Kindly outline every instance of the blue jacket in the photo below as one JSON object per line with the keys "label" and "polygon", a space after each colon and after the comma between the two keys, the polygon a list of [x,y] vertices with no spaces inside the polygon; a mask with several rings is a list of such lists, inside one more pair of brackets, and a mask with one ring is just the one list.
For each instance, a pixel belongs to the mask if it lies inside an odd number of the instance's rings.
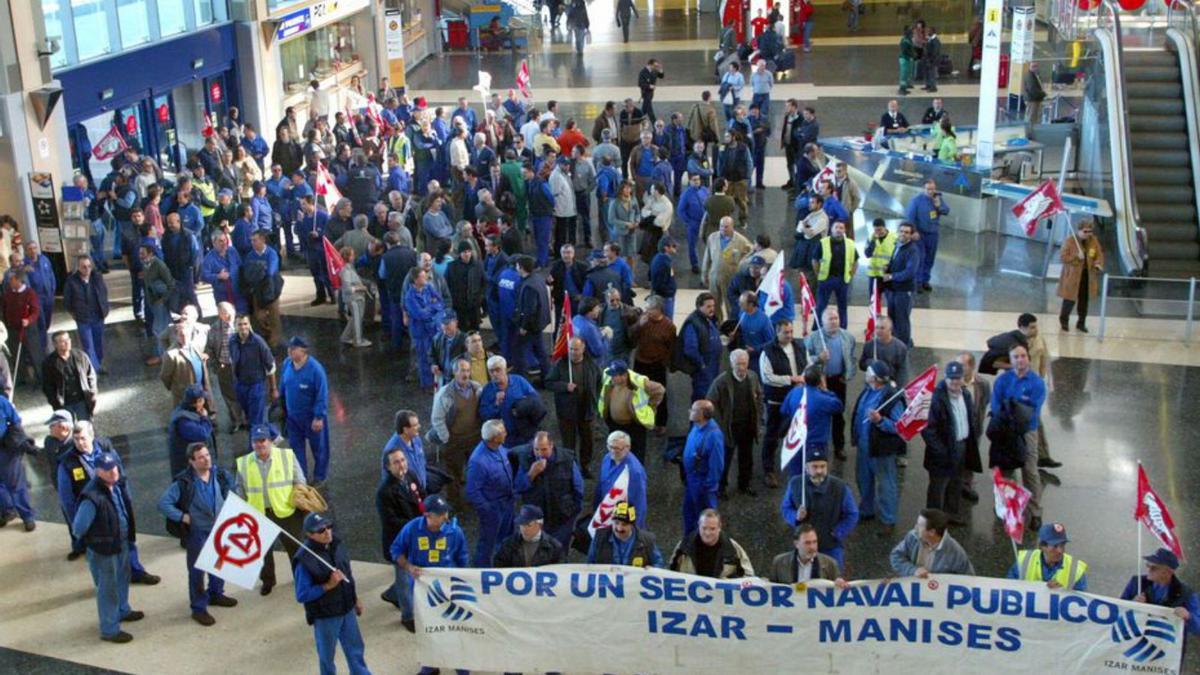
{"label": "blue jacket", "polygon": [[664,298],[672,298],[676,295],[677,285],[672,266],[672,259],[666,252],[658,252],[652,260],[649,269],[650,288],[653,293]]}
{"label": "blue jacket", "polygon": [[326,234],[329,218],[328,213],[321,209],[317,209],[310,215],[304,215],[295,223],[294,232],[304,248],[307,258],[324,261],[324,253],[323,238]]}
{"label": "blue jacket", "polygon": [[596,182],[597,180],[596,195],[611,199],[616,196],[618,187],[621,183],[621,177],[619,172],[615,167],[599,165],[596,168]]}
{"label": "blue jacket", "polygon": [[602,461],[593,497],[592,511],[602,502],[603,498],[612,488],[623,470],[628,466],[629,472],[629,481],[627,493],[627,502],[634,507],[637,523],[647,523],[647,477],[644,467],[634,454],[630,451],[620,463],[614,462],[610,454],[605,454]]}
{"label": "blue jacket", "polygon": [[186,205],[180,206],[177,211],[183,229],[189,232],[197,238],[201,237],[205,223],[201,212],[198,206],[192,202]]}
{"label": "blue jacket", "polygon": [[[211,250],[206,254],[201,267],[201,279],[212,286],[215,302],[232,302],[239,313],[245,313],[249,310],[249,306],[238,290],[239,274],[241,264],[239,252],[231,246],[226,252],[226,256],[221,256],[215,248]],[[220,280],[217,275],[223,270],[229,272],[229,278],[224,281]]]}
{"label": "blue jacket", "polygon": [[469,564],[466,537],[454,519],[442,524],[435,533],[427,528],[424,516],[419,516],[408,522],[392,542],[390,548],[390,553],[393,560],[403,555],[408,562],[419,567],[467,568]]}
{"label": "blue jacket", "polygon": [[[256,230],[265,230],[269,232],[274,228],[273,210],[267,197],[253,196],[250,201],[253,212],[254,224]],[[298,197],[293,190],[293,198],[298,199]]]}
{"label": "blue jacket", "polygon": [[431,339],[439,332],[439,328],[444,310],[443,300],[432,285],[428,284],[422,289],[418,290],[415,285],[409,287],[403,301],[405,311],[409,318],[408,327],[414,340]]}
{"label": "blue jacket", "polygon": [[609,356],[609,342],[603,335],[598,324],[587,316],[576,314],[571,321],[574,335],[585,343],[587,354],[599,363],[607,363]]}
{"label": "blue jacket", "polygon": [[240,218],[233,223],[233,227],[231,235],[231,241],[235,249],[242,255],[248,254],[252,248],[251,236],[254,230],[254,226],[247,220]]}
{"label": "blue jacket", "polygon": [[831,443],[832,433],[832,416],[843,411],[844,405],[835,394],[822,390],[812,385],[798,385],[791,390],[781,405],[780,411],[781,419],[785,420],[785,431],[797,409],[806,389],[808,393],[807,406],[807,432],[806,448],[825,447]]}
{"label": "blue jacket", "polygon": [[[815,521],[812,505],[813,501],[812,496],[815,490],[819,495],[831,487],[831,480],[841,480],[832,476],[828,476],[820,488],[815,487],[806,474],[795,476],[789,481],[780,506],[782,518],[789,529],[796,527],[798,511],[801,499],[800,493],[802,484],[809,497],[807,509],[809,513],[807,519],[810,523]],[[835,541],[820,541],[820,548],[827,550],[843,546],[859,520],[859,510],[853,491],[847,484],[841,483],[842,497],[840,508],[841,517],[832,527],[832,535]]]}
{"label": "blue jacket", "polygon": [[719,489],[721,477],[725,467],[724,434],[715,420],[710,419],[703,425],[694,424],[688,434],[683,456],[683,465],[689,484],[694,480],[702,484],[705,492],[715,495]]}
{"label": "blue jacket", "polygon": [[229,350],[235,383],[252,384],[263,382],[274,367],[274,358],[269,347],[264,339],[256,333],[251,333],[247,339],[247,343],[243,345],[239,336],[235,334],[230,337],[229,344]]}
{"label": "blue jacket", "polygon": [[44,303],[53,301],[57,286],[57,282],[51,262],[45,255],[39,254],[35,261],[25,257],[25,264],[32,268],[27,277],[27,282],[38,296],[40,301]]}
{"label": "blue jacket", "polygon": [[[697,322],[690,317],[682,326],[679,334],[683,342],[685,357],[700,369],[693,377],[699,376],[702,372],[708,374],[709,380],[715,379],[719,372],[723,347],[720,341],[720,335],[718,329],[713,320],[704,318],[703,323],[705,335],[698,334],[696,328]],[[707,343],[704,353],[701,350],[701,345]]]}
{"label": "blue jacket", "polygon": [[500,315],[505,323],[514,323],[517,310],[518,292],[521,285],[521,278],[519,273],[512,265],[503,269],[498,276],[497,287],[497,298]]}
{"label": "blue jacket", "polygon": [[751,314],[739,312],[740,327],[739,332],[741,343],[746,346],[755,349],[751,357],[751,364],[756,370],[759,357],[765,348],[775,341],[775,332],[770,318],[761,309]]}
{"label": "blue jacket", "polygon": [[64,288],[64,304],[67,310],[77,323],[86,323],[103,322],[109,311],[108,294],[107,287],[101,275],[94,270],[86,284],[77,272],[68,275]]}
{"label": "blue jacket", "polygon": [[503,404],[496,405],[496,398],[500,388],[493,382],[488,382],[480,392],[479,405],[479,415],[482,420],[499,419],[503,421],[511,439],[517,426],[512,414],[513,406],[520,400],[528,396],[539,396],[527,379],[519,375],[509,374]]}
{"label": "blue jacket", "polygon": [[887,386],[876,389],[866,386],[859,395],[854,408],[854,417],[851,421],[852,442],[861,452],[865,451],[875,456],[870,447],[870,431],[872,426],[877,426],[881,433],[897,435],[896,423],[904,413],[905,408],[903,397],[890,403],[886,410],[882,411],[883,415],[879,423],[872,423],[867,414],[871,410],[879,409],[881,404],[894,395],[896,390]]}
{"label": "blue jacket", "polygon": [[1042,407],[1047,397],[1045,382],[1039,375],[1031,370],[1026,373],[1025,377],[1018,377],[1013,369],[1009,369],[997,376],[993,385],[990,409],[993,416],[1000,416],[1002,404],[1008,401],[1015,401],[1030,407],[1033,411],[1028,430],[1033,431],[1037,430]]}
{"label": "blue jacket", "polygon": [[280,395],[283,399],[288,418],[301,420],[327,417],[328,408],[328,380],[323,366],[310,355],[305,364],[298,370],[293,367],[293,362],[290,357],[286,359],[280,369],[281,373],[279,384]]}
{"label": "blue jacket", "polygon": [[501,447],[493,450],[482,440],[472,452],[467,464],[465,493],[467,499],[479,513],[489,513],[500,514],[506,511],[511,512],[515,504],[516,494],[514,483],[513,468],[505,448]]}
{"label": "blue jacket", "polygon": [[670,199],[674,199],[674,169],[669,160],[660,160],[654,166],[651,175],[651,181],[662,183],[665,189],[666,196]]}
{"label": "blue jacket", "polygon": [[710,159],[705,155],[698,155],[693,152],[688,155],[687,162],[687,171],[689,175],[697,175],[701,176],[703,185],[706,189],[711,179],[713,172]]}
{"label": "blue jacket", "polygon": [[278,252],[269,246],[266,246],[261,254],[252,249],[245,255],[245,263],[254,262],[265,262],[267,276],[272,277],[276,276],[279,272],[280,262]]}
{"label": "blue jacket", "polygon": [[486,256],[484,262],[485,274],[487,281],[487,297],[489,304],[499,303],[499,286],[500,276],[508,266],[508,256],[501,251],[495,255]]}
{"label": "blue jacket", "polygon": [[253,140],[243,137],[241,141],[241,145],[246,151],[250,155],[259,163],[261,168],[264,157],[269,154],[269,148],[265,140],[260,136],[256,135]]}
{"label": "blue jacket", "polygon": [[690,185],[682,191],[676,209],[677,216],[687,225],[689,230],[698,230],[706,213],[704,205],[709,196],[709,189],[702,186],[697,188]]}
{"label": "blue jacket", "polygon": [[387,456],[396,448],[401,448],[407,460],[409,469],[416,477],[422,493],[424,493],[427,479],[427,463],[424,451],[422,439],[419,435],[414,437],[411,445],[407,444],[398,433],[393,433],[383,448],[381,455],[381,478],[386,479],[388,474],[387,465]]}
{"label": "blue jacket", "polygon": [[478,125],[477,116],[473,108],[468,107],[466,108],[456,108],[452,111],[450,116],[452,121],[456,117],[462,117],[466,123],[468,132],[473,136]]}
{"label": "blue jacket", "polygon": [[835,195],[832,194],[826,198],[823,204],[823,209],[828,217],[830,224],[837,222],[842,222],[851,227],[852,223],[851,216]]}
{"label": "blue jacket", "polygon": [[940,207],[935,207],[933,200],[922,192],[910,201],[905,212],[905,219],[917,227],[918,232],[927,233],[938,233],[941,216],[949,214],[949,208],[944,199]]}
{"label": "blue jacket", "polygon": [[895,291],[914,291],[916,280],[922,265],[923,251],[914,241],[904,245],[898,242],[884,272],[891,275],[891,289]]}
{"label": "blue jacket", "polygon": [[161,242],[164,253],[164,260],[171,272],[173,278],[178,282],[189,284],[194,283],[197,266],[199,262],[199,248],[197,236],[187,229],[182,229],[178,232],[165,231]]}
{"label": "blue jacket", "polygon": [[[208,483],[202,483],[189,466],[187,472],[192,483],[193,494],[186,513],[190,516],[189,528],[195,532],[203,533],[211,531],[216,519],[222,508],[228,492],[228,486],[232,484],[234,479],[217,466],[212,468]],[[169,520],[181,523],[184,512],[177,507],[181,494],[181,482],[177,476],[160,498],[157,505],[158,511]],[[225,480],[226,489],[221,489],[220,480]]]}

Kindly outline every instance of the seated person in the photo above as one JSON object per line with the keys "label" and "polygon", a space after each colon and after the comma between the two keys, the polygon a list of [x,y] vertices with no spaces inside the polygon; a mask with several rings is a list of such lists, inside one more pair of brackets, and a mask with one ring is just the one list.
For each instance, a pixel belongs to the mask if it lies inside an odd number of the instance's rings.
{"label": "seated person", "polygon": [[879,124],[879,129],[880,133],[886,136],[905,134],[909,131],[909,122],[899,108],[898,100],[893,99],[888,102],[888,110],[881,117]]}
{"label": "seated person", "polygon": [[488,50],[496,50],[503,49],[510,36],[510,32],[500,24],[500,16],[493,16],[486,28],[480,29],[480,38],[481,48]]}

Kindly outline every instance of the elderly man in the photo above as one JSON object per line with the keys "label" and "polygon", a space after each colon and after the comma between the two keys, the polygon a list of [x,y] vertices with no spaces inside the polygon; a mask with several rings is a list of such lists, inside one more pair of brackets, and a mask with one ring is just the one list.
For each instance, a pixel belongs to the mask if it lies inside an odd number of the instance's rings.
{"label": "elderly man", "polygon": [[586,352],[586,346],[580,338],[571,338],[568,349],[568,358],[560,359],[553,364],[546,382],[547,389],[554,392],[555,408],[564,446],[574,449],[578,452],[579,463],[584,477],[591,478],[590,466],[593,453],[594,422],[597,414],[602,374],[595,362]]}
{"label": "elderly man", "polygon": [[65,409],[71,412],[75,420],[90,420],[95,407],[98,394],[96,372],[91,361],[82,350],[72,348],[71,335],[66,331],[57,331],[52,336],[53,350],[46,358],[42,365],[42,389],[47,401],[53,409]]}
{"label": "elderly man", "polygon": [[441,387],[434,397],[430,421],[431,428],[426,437],[438,448],[445,469],[453,479],[448,488],[448,496],[453,504],[462,504],[461,490],[465,480],[465,467],[470,454],[480,441],[481,420],[479,410],[483,386],[471,379],[471,363],[468,358],[460,357],[454,361],[453,377],[451,381]]}
{"label": "elderly man", "polygon": [[947,514],[951,525],[967,525],[960,507],[962,473],[967,455],[979,456],[978,442],[979,430],[974,416],[975,404],[972,394],[964,385],[964,367],[957,361],[951,361],[945,368],[945,377],[935,390],[930,405],[927,424],[921,433],[926,445],[924,467],[930,476],[925,507],[940,509]]}
{"label": "elderly man", "polygon": [[724,435],[714,419],[714,407],[710,401],[701,399],[692,403],[689,413],[689,420],[692,424],[683,452],[683,467],[685,490],[682,511],[685,536],[697,527],[701,510],[717,508],[719,486],[725,463]]}
{"label": "elderly man", "polygon": [[808,525],[815,528],[821,552],[837,561],[838,565],[844,566],[844,546],[859,520],[859,512],[853,492],[843,480],[829,474],[827,453],[822,447],[806,455],[806,475],[791,477],[780,507],[784,522],[789,527]]}
{"label": "elderly man", "polygon": [[707,392],[706,399],[712,402],[715,418],[724,436],[724,465],[721,477],[719,497],[725,498],[730,468],[736,447],[738,470],[738,492],[752,497],[758,494],[750,487],[753,468],[753,448],[758,436],[759,422],[762,417],[762,386],[749,368],[750,357],[745,350],[737,349],[730,354],[729,360],[731,368],[717,377]]}
{"label": "elderly man", "polygon": [[[1033,529],[1041,526],[1041,502],[1042,484],[1037,466],[1038,428],[1042,407],[1047,397],[1046,383],[1030,366],[1028,348],[1017,343],[1008,353],[1012,367],[999,375],[994,382],[991,400],[991,413],[994,418],[1011,417],[1017,426],[1018,437],[1014,448],[1006,449],[1013,460],[1006,462],[997,462],[996,458],[1000,456],[995,443],[990,447],[994,465],[999,465],[1007,477],[1012,478],[1018,467],[1021,471],[1022,485],[1032,493],[1026,511],[1029,515],[1029,527]],[[1021,450],[1021,444],[1024,451],[1018,456],[1016,451]]]}
{"label": "elderly man", "polygon": [[821,579],[834,582],[838,588],[845,588],[849,586],[841,576],[841,570],[836,560],[820,552],[816,528],[809,523],[805,523],[796,529],[794,537],[795,546],[793,550],[777,555],[771,562],[771,572],[767,578],[771,583],[782,584],[800,584],[813,579]]}
{"label": "elderly man", "polygon": [[618,502],[614,510],[611,527],[598,529],[590,544],[587,559],[588,564],[607,565],[621,565],[646,568],[663,568],[664,563],[653,533],[635,526],[643,518],[629,502]]}
{"label": "elderly man", "polygon": [[1147,566],[1147,573],[1130,579],[1122,593],[1121,599],[1173,608],[1174,614],[1184,622],[1185,630],[1192,635],[1200,634],[1200,597],[1178,578],[1177,572],[1180,562],[1178,557],[1171,551],[1165,548],[1159,548],[1156,552],[1143,558]]}
{"label": "elderly man", "polygon": [[904,413],[905,406],[902,396],[895,396],[897,388],[890,384],[891,372],[883,362],[874,362],[867,367],[866,385],[856,401],[852,416],[852,443],[858,449],[856,476],[861,498],[859,509],[863,520],[874,519],[877,507],[880,521],[886,531],[890,531],[896,523],[898,500],[897,457],[907,452],[907,443],[898,433],[896,424]]}
{"label": "elderly man", "polygon": [[188,469],[177,475],[158,501],[157,508],[184,543],[188,576],[189,601],[192,619],[203,626],[211,626],[216,622],[208,611],[208,606],[229,607],[236,606],[237,600],[224,595],[224,579],[208,573],[206,590],[205,571],[196,569],[195,563],[209,536],[226,498],[234,484],[234,478],[225,470],[215,466],[209,448],[203,443],[193,443],[187,447]]}
{"label": "elderly man", "polygon": [[[983,432],[985,419],[989,411],[991,400],[991,381],[977,372],[975,357],[971,352],[961,352],[956,359],[964,367],[964,389],[970,392],[974,406],[968,412],[972,416],[975,428]],[[972,454],[968,448],[961,477],[962,498],[976,503],[980,498],[973,488],[974,474],[982,473],[982,458],[978,448],[979,444],[977,440],[976,451]]]}
{"label": "elderly man", "polygon": [[[389,551],[394,564],[407,575],[410,597],[413,578],[420,576],[423,567],[454,568],[469,567],[466,538],[456,520],[450,518],[450,506],[444,498],[435,494],[425,498],[423,505],[423,515],[408,522],[392,542]],[[401,620],[408,632],[416,632],[411,613]]]}
{"label": "elderly man", "polygon": [[508,442],[505,447],[512,447],[529,442],[536,430],[536,423],[545,412],[539,395],[528,381],[520,375],[508,373],[506,360],[500,356],[493,356],[487,360],[488,373],[491,380],[480,392],[479,417],[484,420],[499,420],[503,422]]}
{"label": "elderly man", "polygon": [[[822,323],[819,330],[804,339],[810,361],[818,361],[822,364],[826,386],[844,406],[846,402],[846,389],[848,384],[854,377],[856,372],[854,356],[855,348],[855,339],[852,333],[842,329],[840,315],[836,307],[827,307],[821,315]],[[839,410],[833,417],[831,431],[835,456],[840,460],[845,460],[844,443],[845,419]]]}
{"label": "elderly man", "polygon": [[[496,554],[493,566],[499,568],[526,567],[536,567],[563,563],[566,559],[565,544],[558,538],[544,530],[544,514],[542,509],[532,504],[524,504],[514,519],[519,531],[504,540]],[[569,526],[566,534],[570,534]]]}
{"label": "elderly man", "polygon": [[276,250],[268,246],[269,231],[259,230],[252,234],[251,249],[247,254],[243,266],[242,276],[248,295],[257,332],[261,333],[269,345],[276,346],[281,342],[282,330],[279,311],[279,298],[283,285],[279,256]]}
{"label": "elderly man", "polygon": [[692,402],[703,398],[718,374],[720,367],[720,354],[723,344],[715,317],[719,314],[719,303],[713,293],[701,292],[696,298],[695,309],[685,320],[681,326],[678,339],[682,341],[684,361],[687,367],[683,370],[690,374],[692,382]]}
{"label": "elderly man", "polygon": [[[646,299],[645,309],[634,324],[629,328],[629,338],[634,349],[635,359],[633,365],[634,370],[645,375],[651,380],[666,387],[672,352],[677,338],[676,329],[671,317],[666,311],[666,302],[658,295],[652,295]],[[656,432],[665,432],[669,408],[666,391],[657,408],[655,426]]]}
{"label": "elderly man", "polygon": [[114,452],[106,451],[98,454],[93,463],[94,476],[81,491],[78,505],[71,522],[72,533],[86,545],[89,566],[95,585],[101,640],[126,644],[134,638],[121,629],[120,622],[134,622],[144,618],[144,613],[131,609],[128,598],[131,575],[131,548],[135,535],[134,513],[131,498],[119,459]]}
{"label": "elderly man", "polygon": [[489,567],[499,543],[513,532],[513,513],[516,495],[514,484],[513,468],[504,449],[504,443],[507,435],[505,425],[498,420],[490,419],[482,425],[481,434],[482,440],[472,453],[467,465],[466,497],[476,511],[479,523],[479,533],[472,559],[472,567]]}
{"label": "elderly man", "polygon": [[975,576],[975,571],[966,553],[961,546],[947,531],[948,522],[945,514],[938,509],[922,509],[915,525],[890,552],[890,565],[897,576],[927,578],[932,574],[953,574]]}
{"label": "elderly man", "polygon": [[405,451],[398,447],[393,449],[385,456],[387,473],[377,487],[375,497],[376,510],[380,520],[382,552],[384,559],[392,563],[395,574],[394,584],[385,591],[381,597],[401,610],[403,620],[411,620],[412,610],[411,581],[404,570],[396,565],[390,551],[391,544],[406,524],[420,516],[424,494],[418,484],[416,475],[410,469]]}
{"label": "elderly man", "polygon": [[178,406],[183,399],[185,391],[193,384],[200,385],[205,393],[205,398],[209,399],[211,411],[211,383],[206,356],[200,352],[189,338],[189,327],[181,321],[173,326],[175,336],[176,346],[165,353],[160,370],[160,379],[172,396],[174,406]]}
{"label": "elderly man", "polygon": [[1070,541],[1064,524],[1056,523],[1045,523],[1038,531],[1038,548],[1034,550],[1022,550],[1017,552],[1016,562],[1008,569],[1007,578],[1046,583],[1050,589],[1065,589],[1083,592],[1087,591],[1087,578],[1088,564],[1066,553],[1066,544]]}
{"label": "elderly man", "polygon": [[628,470],[629,476],[625,499],[636,511],[636,518],[644,522],[648,515],[647,506],[647,475],[642,463],[630,450],[631,444],[628,434],[621,431],[613,431],[607,436],[606,445],[608,451],[602,461],[596,486],[593,495],[592,509],[593,513],[613,488],[624,471]]}
{"label": "elderly man", "polygon": [[[734,230],[734,219],[730,216],[723,216],[719,222],[719,230],[708,235],[701,261],[701,281],[715,297],[721,297],[738,269],[739,262],[752,251],[752,244],[745,236]],[[716,306],[715,315],[718,321],[724,320],[722,307]]]}
{"label": "elderly man", "polygon": [[574,455],[569,449],[555,447],[548,431],[538,431],[531,445],[513,448],[511,453],[517,464],[514,480],[514,487],[526,507],[532,506],[537,507],[548,533],[564,547],[570,543],[575,521],[582,509],[584,491],[582,474]]}
{"label": "elderly man", "polygon": [[858,364],[860,370],[865,371],[869,363],[874,360],[879,360],[887,364],[891,370],[895,381],[902,384],[909,382],[908,363],[908,346],[903,342],[895,337],[893,333],[893,323],[890,317],[876,317],[876,326],[874,339],[869,342],[864,342]]}
{"label": "elderly man", "polygon": [[686,533],[677,546],[671,558],[670,570],[716,579],[729,579],[755,576],[752,564],[743,548],[734,540],[722,531],[722,516],[713,508],[708,508],[700,513],[696,524],[691,531]]}
{"label": "elderly man", "polygon": [[201,279],[212,287],[214,299],[218,304],[223,302],[230,303],[236,307],[236,311],[243,313],[249,311],[249,305],[238,289],[241,258],[237,250],[232,247],[229,233],[219,229],[212,236],[212,248],[204,257],[201,268]]}
{"label": "elderly man", "polygon": [[616,360],[605,371],[597,401],[597,409],[610,431],[622,431],[628,434],[633,445],[633,452],[641,463],[645,461],[647,431],[655,425],[655,410],[665,394],[665,387],[630,369],[624,361]]}
{"label": "elderly man", "polygon": [[761,452],[766,485],[770,488],[779,487],[775,454],[781,436],[790,420],[785,420],[780,413],[782,403],[794,386],[804,383],[803,372],[807,364],[807,352],[802,340],[794,340],[794,328],[790,320],[778,320],[774,322],[775,341],[763,349],[758,359],[758,369],[763,387],[766,405],[765,432]]}
{"label": "elderly man", "polygon": [[252,323],[249,316],[241,315],[235,320],[236,333],[228,339],[228,350],[236,397],[246,425],[266,424],[267,420],[267,397],[276,398],[279,393],[276,386],[276,368],[273,354],[266,341],[252,330]]}
{"label": "elderly man", "polygon": [[217,305],[218,316],[207,336],[207,345],[205,351],[216,370],[220,392],[230,418],[231,432],[247,427],[246,415],[238,400],[230,343],[236,338],[235,309],[231,303],[222,302]]}
{"label": "elderly man", "polygon": [[286,414],[286,429],[289,445],[295,451],[300,467],[307,473],[306,447],[312,450],[315,465],[312,474],[315,487],[320,487],[327,478],[329,463],[328,394],[328,379],[323,366],[316,358],[309,356],[309,344],[301,336],[293,336],[288,344],[288,356],[281,368],[282,373],[279,384],[280,394]]}
{"label": "elderly man", "polygon": [[[292,449],[279,447],[273,442],[278,433],[268,423],[251,427],[250,439],[253,452],[243,455],[236,460],[237,482],[237,493],[254,508],[295,537],[299,536],[305,513],[294,506],[292,500],[295,486],[306,484],[304,471]],[[276,584],[274,555],[265,555],[260,577],[261,582],[260,595],[269,595]],[[289,560],[294,558],[298,548],[293,537],[280,537]]]}

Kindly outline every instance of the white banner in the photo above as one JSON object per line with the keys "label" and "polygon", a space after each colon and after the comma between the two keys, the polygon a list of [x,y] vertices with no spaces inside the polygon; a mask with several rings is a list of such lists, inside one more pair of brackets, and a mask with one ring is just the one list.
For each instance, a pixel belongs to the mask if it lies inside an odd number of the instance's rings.
{"label": "white banner", "polygon": [[266,555],[271,555],[271,549],[281,530],[276,524],[231,491],[227,496],[207,540],[196,561],[195,567],[215,575],[229,582],[251,590],[256,583]]}
{"label": "white banner", "polygon": [[413,590],[420,662],[425,665],[494,671],[622,673],[698,673],[803,672],[948,674],[1053,670],[1057,673],[1147,672],[1178,675],[1184,635],[1181,621],[1168,609],[1075,592],[1051,590],[1041,583],[948,575],[931,578],[856,582],[843,591],[823,580],[795,586],[771,584],[759,579],[721,581],[654,569],[573,565],[528,569],[425,569]]}

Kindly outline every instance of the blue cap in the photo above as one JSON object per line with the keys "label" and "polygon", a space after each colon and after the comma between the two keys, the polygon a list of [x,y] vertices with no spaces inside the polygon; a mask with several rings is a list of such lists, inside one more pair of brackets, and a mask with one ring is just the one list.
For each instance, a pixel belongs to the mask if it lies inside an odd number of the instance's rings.
{"label": "blue cap", "polygon": [[301,348],[308,349],[309,345],[303,337],[297,335],[291,337],[288,342],[288,348]]}
{"label": "blue cap", "polygon": [[1171,550],[1164,548],[1160,548],[1152,554],[1142,559],[1148,563],[1165,566],[1173,570],[1177,569],[1180,563],[1178,558]]}
{"label": "blue cap", "polygon": [[763,266],[767,264],[764,257],[756,254],[750,258],[749,264],[753,266]]}
{"label": "blue cap", "polygon": [[96,469],[105,470],[111,470],[118,467],[120,463],[119,457],[114,452],[102,452],[95,458],[94,463]]}
{"label": "blue cap", "polygon": [[444,324],[457,320],[457,314],[452,310],[444,310],[441,321]]}
{"label": "blue cap", "polygon": [[807,450],[805,454],[807,462],[821,461],[828,462],[828,453],[824,447],[820,446]]}
{"label": "blue cap", "polygon": [[537,506],[530,504],[526,504],[522,506],[517,515],[515,521],[517,525],[525,525],[535,521],[539,521],[544,520],[544,515],[542,510]]}
{"label": "blue cap", "polygon": [[1055,522],[1043,524],[1039,530],[1038,539],[1040,543],[1052,545],[1061,545],[1069,542],[1065,526],[1061,523]]}
{"label": "blue cap", "polygon": [[433,494],[426,497],[423,504],[423,509],[425,513],[441,514],[445,514],[449,513],[451,509],[449,504],[446,499],[439,494]]}
{"label": "blue cap", "polygon": [[950,361],[945,368],[945,379],[964,379],[965,373],[963,365],[957,361]]}
{"label": "blue cap", "polygon": [[602,247],[598,247],[600,248],[593,249],[590,256],[594,260],[601,260],[606,257],[605,253]]}
{"label": "blue cap", "polygon": [[190,407],[194,404],[197,399],[202,399],[206,397],[205,391],[202,385],[198,384],[191,384],[184,390],[183,399],[184,404]]}
{"label": "blue cap", "polygon": [[867,372],[878,379],[889,380],[892,374],[890,368],[885,362],[878,360],[873,360],[868,365]]}
{"label": "blue cap", "polygon": [[607,374],[610,376],[623,375],[628,373],[628,365],[624,360],[616,359],[611,362],[607,370]]}
{"label": "blue cap", "polygon": [[234,195],[233,191],[228,188],[223,188],[217,192],[217,197],[233,197]]}
{"label": "blue cap", "polygon": [[313,512],[308,514],[304,519],[303,524],[304,531],[308,533],[314,533],[326,528],[333,526],[333,520],[320,513]]}
{"label": "blue cap", "polygon": [[250,438],[252,441],[261,440],[273,440],[275,437],[269,424],[258,424],[253,426],[250,432]]}

